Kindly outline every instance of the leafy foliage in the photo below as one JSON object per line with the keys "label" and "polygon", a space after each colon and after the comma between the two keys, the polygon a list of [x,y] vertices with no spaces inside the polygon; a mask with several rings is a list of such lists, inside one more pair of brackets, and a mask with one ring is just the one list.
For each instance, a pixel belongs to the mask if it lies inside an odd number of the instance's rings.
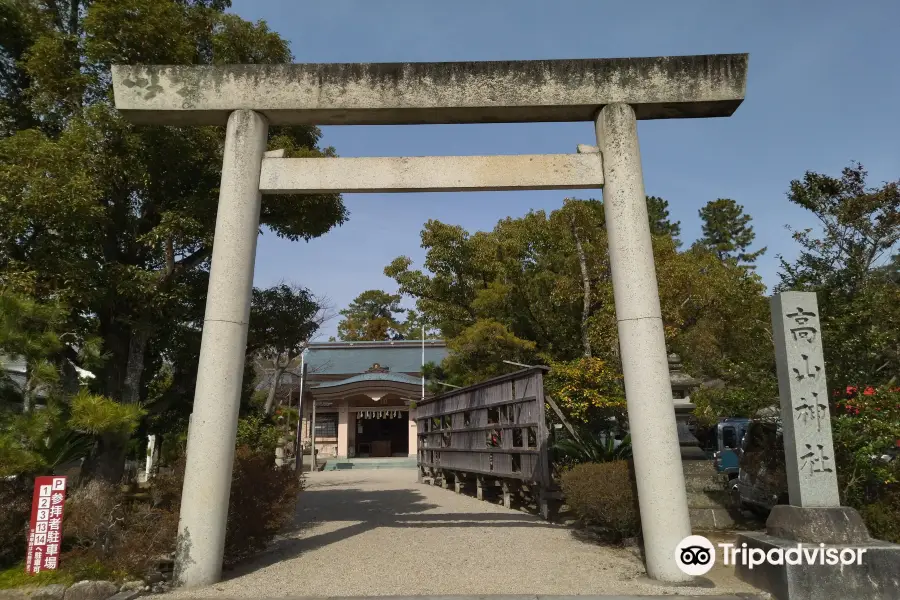
{"label": "leafy foliage", "polygon": [[[536,210],[519,219],[502,219],[491,232],[469,233],[460,227],[428,220],[420,236],[427,255],[422,269],[413,269],[411,259],[399,256],[384,271],[397,282],[401,293],[415,298],[419,310],[428,315],[446,338],[452,353],[441,366],[441,380],[458,385],[478,381],[511,369],[503,359],[527,364],[548,363],[572,382],[560,401],[575,420],[592,419],[589,408],[621,403],[621,391],[618,340],[603,204],[599,201],[566,199],[562,208],[549,214]],[[654,248],[667,346],[684,357],[687,370],[697,377],[721,378],[733,386],[751,388],[753,393],[769,398],[776,384],[765,286],[757,275],[701,246],[679,251],[680,223],[671,222],[665,200],[650,196],[647,201]],[[598,363],[575,363],[589,352]]]}
{"label": "leafy foliage", "polygon": [[71,416],[68,422],[68,426],[76,430],[95,435],[110,433],[130,434],[134,432],[140,419],[145,413],[142,407],[136,405],[119,403],[99,395],[92,394],[83,388],[71,401]]}
{"label": "leafy foliage", "polygon": [[702,222],[702,236],[695,244],[713,251],[720,260],[731,260],[755,268],[753,263],[766,251],[766,247],[754,252],[747,252],[756,237],[750,224],[751,217],[743,212],[744,208],[733,200],[720,198],[714,201],[708,202],[699,212]]}
{"label": "leafy foliage", "polygon": [[338,326],[338,336],[345,341],[375,341],[404,339],[404,331],[403,326],[397,315],[403,315],[407,310],[400,306],[401,296],[397,294],[392,294],[379,290],[367,290],[358,295],[346,309],[339,311],[343,317]]}
{"label": "leafy foliage", "polygon": [[277,426],[268,418],[255,414],[241,417],[238,422],[236,441],[237,446],[249,448],[254,451],[274,457],[274,452],[280,435]]}
{"label": "leafy foliage", "polygon": [[251,317],[248,335],[248,353],[259,353],[266,356],[274,357],[288,355],[292,358],[298,356],[306,347],[319,328],[321,321],[316,317],[324,307],[321,303],[309,290],[296,286],[281,284],[267,289],[254,288],[252,294]]}
{"label": "leafy foliage", "polygon": [[[190,402],[196,368],[195,341],[202,320],[217,205],[224,131],[218,127],[136,127],[124,121],[111,104],[110,64],[275,64],[292,62],[288,43],[261,21],[251,23],[225,11],[231,3],[224,0],[65,0],[52,2],[12,1],[3,3],[0,85],[0,284],[40,302],[61,302],[67,306],[66,330],[84,340],[97,335],[107,356],[91,384],[92,393],[134,405],[146,400],[147,385],[167,363],[173,365],[171,382],[157,414]],[[262,230],[292,240],[310,240],[346,220],[348,214],[338,195],[290,195],[263,199],[260,217]],[[313,127],[271,127],[269,147],[286,149],[286,156],[333,156],[335,150],[318,148],[321,132]],[[113,453],[119,442],[101,447],[104,462],[122,464],[124,456]],[[103,469],[113,477],[122,467]],[[74,360],[77,353],[70,347],[65,356]]]}
{"label": "leafy foliage", "polygon": [[327,318],[325,302],[316,298],[307,290],[298,286],[280,285],[266,289],[253,289],[247,353],[263,360],[266,368],[271,368],[271,378],[269,382],[269,391],[263,406],[263,412],[268,415],[273,411],[282,376],[308,346],[309,342]]}
{"label": "leafy foliage", "polygon": [[626,435],[617,446],[615,437],[609,431],[602,437],[584,427],[577,429],[577,437],[568,436],[558,440],[553,444],[554,464],[559,467],[569,468],[575,465],[586,463],[598,463],[629,459],[632,454],[631,440],[630,435]]}
{"label": "leafy foliage", "polygon": [[[838,471],[842,485],[842,500],[849,505],[860,508],[875,501],[884,485],[895,485],[899,483],[900,470],[896,462],[892,463],[873,458],[897,452],[900,441],[900,388],[874,388],[870,387],[860,392],[855,388],[850,388],[838,402],[832,420],[832,428]],[[900,526],[900,515],[896,516]]]}
{"label": "leafy foliage", "polygon": [[573,419],[586,423],[594,423],[606,419],[623,416],[626,411],[626,403],[620,374],[612,369],[607,361],[597,358],[581,358],[568,362],[550,362],[551,371],[545,379],[545,389],[563,410]]}
{"label": "leafy foliage", "polygon": [[768,394],[759,392],[760,388],[729,387],[723,388],[715,388],[709,387],[696,390],[691,395],[691,400],[696,406],[694,413],[695,418],[704,426],[711,426],[719,422],[721,418],[732,417],[754,418],[760,410],[778,404],[777,389]]}
{"label": "leafy foliage", "polygon": [[801,248],[800,256],[792,264],[780,257],[781,268],[779,290],[812,291],[818,293],[826,366],[830,384],[837,389],[885,384],[900,379],[900,289],[892,266],[897,264],[896,248],[900,235],[900,181],[887,183],[875,188],[866,185],[867,174],[862,165],[855,164],[845,168],[840,179],[808,171],[802,180],[791,181],[788,200],[808,210],[816,217],[821,233],[811,228],[803,230],[789,229]]}

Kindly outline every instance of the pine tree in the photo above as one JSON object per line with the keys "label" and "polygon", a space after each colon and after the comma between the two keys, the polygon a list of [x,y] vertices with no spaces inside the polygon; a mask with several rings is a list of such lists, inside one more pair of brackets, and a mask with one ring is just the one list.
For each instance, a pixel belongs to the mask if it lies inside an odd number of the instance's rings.
{"label": "pine tree", "polygon": [[744,213],[744,208],[732,199],[719,199],[709,202],[698,212],[703,222],[702,229],[703,236],[697,241],[696,245],[711,250],[722,260],[732,260],[749,268],[755,268],[754,262],[766,251],[766,247],[754,252],[747,252],[755,238],[750,215]]}

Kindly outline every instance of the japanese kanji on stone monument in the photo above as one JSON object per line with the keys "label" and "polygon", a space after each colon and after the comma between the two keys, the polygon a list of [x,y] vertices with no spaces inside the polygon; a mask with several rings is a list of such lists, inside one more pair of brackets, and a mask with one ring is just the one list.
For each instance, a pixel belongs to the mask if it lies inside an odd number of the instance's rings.
{"label": "japanese kanji on stone monument", "polygon": [[816,563],[770,561],[752,568],[738,562],[735,573],[739,578],[765,590],[779,600],[817,600],[821,598],[895,598],[882,593],[900,587],[900,545],[872,539],[860,514],[854,508],[841,506],[833,444],[828,389],[826,379],[821,321],[816,294],[808,292],[783,292],[770,298],[773,339],[778,376],[789,505],[776,505],[769,514],[765,533],[751,532],[739,534],[736,544],[750,551],[784,551],[804,545],[831,550],[860,552],[866,556],[853,566],[843,563],[838,567]]}
{"label": "japanese kanji on stone monument", "polygon": [[803,292],[787,292],[775,295],[771,300],[772,320],[784,436],[786,467],[790,504],[802,507],[835,507],[840,505],[835,466],[819,313],[815,293]]}

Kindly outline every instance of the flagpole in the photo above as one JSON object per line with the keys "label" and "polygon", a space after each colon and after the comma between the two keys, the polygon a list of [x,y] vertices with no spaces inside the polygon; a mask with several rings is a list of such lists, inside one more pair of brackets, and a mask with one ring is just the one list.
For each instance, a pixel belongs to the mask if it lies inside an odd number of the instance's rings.
{"label": "flagpole", "polygon": [[295,470],[302,473],[303,461],[302,438],[302,424],[303,398],[304,384],[306,376],[306,369],[305,356],[307,349],[306,348],[301,352],[300,381],[298,407],[298,419],[296,431],[295,454]]}
{"label": "flagpole", "polygon": [[422,384],[421,399],[424,403],[425,397],[425,376],[424,372],[425,360],[425,326],[423,322],[422,329]]}

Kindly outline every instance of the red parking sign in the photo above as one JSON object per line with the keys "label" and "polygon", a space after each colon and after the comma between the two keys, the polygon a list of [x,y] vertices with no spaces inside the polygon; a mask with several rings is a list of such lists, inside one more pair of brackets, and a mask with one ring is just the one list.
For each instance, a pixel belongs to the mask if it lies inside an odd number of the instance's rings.
{"label": "red parking sign", "polygon": [[36,574],[43,570],[53,570],[58,568],[62,534],[62,522],[67,481],[65,476],[45,476],[36,478],[35,483],[26,561],[26,574]]}

